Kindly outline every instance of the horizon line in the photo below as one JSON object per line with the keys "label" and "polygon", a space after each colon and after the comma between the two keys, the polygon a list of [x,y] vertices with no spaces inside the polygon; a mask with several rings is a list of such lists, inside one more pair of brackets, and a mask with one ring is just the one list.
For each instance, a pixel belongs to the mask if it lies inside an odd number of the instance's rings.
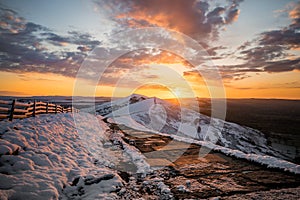
{"label": "horizon line", "polygon": [[[183,97],[181,98],[159,98],[162,99],[166,100],[179,99],[191,99],[195,98],[202,99],[220,99],[239,100],[244,100],[248,99],[259,100],[300,100],[300,98],[283,98],[277,97],[279,98],[273,97],[270,98],[266,97],[267,98],[261,97],[240,97],[242,98],[236,97],[232,97],[218,98],[200,97]],[[1,97],[12,98],[17,98],[44,97],[67,97],[71,98],[73,97],[90,98],[124,98],[128,96],[111,97],[112,96],[86,96],[60,95],[1,95],[0,93],[0,99]],[[142,95],[145,96],[147,95]],[[156,96],[151,96],[154,97]],[[160,97],[155,97],[158,98]],[[131,95],[127,95],[129,96]]]}

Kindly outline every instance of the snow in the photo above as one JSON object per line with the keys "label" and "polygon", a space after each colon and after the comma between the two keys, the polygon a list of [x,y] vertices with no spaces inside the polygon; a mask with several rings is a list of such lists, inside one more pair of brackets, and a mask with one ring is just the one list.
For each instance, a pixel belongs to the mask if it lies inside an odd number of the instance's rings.
{"label": "snow", "polygon": [[[105,123],[91,115],[86,114],[76,115],[77,122],[82,122],[75,125],[72,114],[59,114],[55,115],[40,115],[34,118],[29,118],[22,120],[15,120],[11,122],[5,121],[0,121],[0,199],[74,199],[100,199],[114,197],[123,184],[123,181],[115,171],[105,166],[110,162],[110,156],[105,154],[99,155],[104,162],[95,164],[96,158],[91,155],[91,151],[98,151],[105,140],[105,130],[108,129]],[[81,137],[86,134],[86,139],[90,141],[90,146]],[[97,131],[98,135],[92,137]]]}
{"label": "snow", "polygon": [[[140,176],[140,177],[144,177],[152,171],[149,164],[146,161],[146,157],[137,149],[133,146],[126,143],[122,138],[124,136],[122,132],[118,131],[118,132],[113,133],[110,135],[110,139],[115,142],[113,143],[121,144],[122,147],[124,152],[130,159],[135,165],[137,168],[136,174]],[[124,169],[122,170],[127,170],[125,169]]]}
{"label": "snow", "polygon": [[[129,103],[132,96],[125,98],[110,102],[116,108],[111,112],[104,112],[105,116],[112,122],[125,125],[133,129],[171,136],[173,139],[190,143],[195,143],[234,157],[246,159],[255,162],[260,163],[273,168],[279,168],[296,173],[300,173],[300,166],[285,160],[285,157],[271,147],[267,145],[267,140],[264,135],[260,131],[233,123],[227,122],[220,119],[210,118],[206,116],[189,109],[183,108],[179,108],[167,102],[157,98],[155,103],[154,98],[142,97],[134,97],[140,100],[133,103]],[[103,105],[98,106],[100,111],[103,110]],[[200,134],[197,131],[199,125],[201,129]],[[121,102],[120,106],[117,105]]]}
{"label": "snow", "polygon": [[278,158],[272,156],[255,154],[247,153],[245,153],[239,150],[229,149],[231,148],[224,147],[205,141],[201,141],[174,135],[170,135],[174,140],[190,143],[194,143],[208,148],[217,151],[221,152],[227,155],[235,157],[244,159],[265,165],[270,168],[277,168],[297,174],[300,174],[300,165],[295,164],[291,162]]}
{"label": "snow", "polygon": [[149,131],[151,132],[152,130],[147,128],[144,126],[138,123],[134,120],[133,119],[126,116],[121,116],[114,119],[110,118],[109,117],[107,121],[110,123],[122,124],[129,127],[133,127],[137,130],[144,131]]}
{"label": "snow", "polygon": [[[152,171],[144,156],[139,150],[123,141],[123,133],[119,131],[114,131],[103,121],[104,117],[81,112],[72,114],[43,115],[21,120],[14,120],[10,122],[6,120],[0,122],[0,199],[106,199],[118,199],[122,193],[130,194],[125,188],[125,183],[118,173],[118,165],[122,162],[132,162],[136,167],[136,172],[140,177],[144,177]],[[178,123],[178,110],[169,104],[165,104],[161,99],[156,101],[161,105],[156,108],[152,97],[148,99],[133,95],[126,100],[118,99],[118,102],[124,105],[131,99],[130,109],[138,112],[107,119],[112,123],[124,124],[135,129],[170,136],[175,140],[198,144],[234,157],[241,158],[260,163],[272,168],[280,168],[298,174],[300,173],[300,166],[276,157],[264,154],[264,152],[272,151],[263,145],[265,141],[260,132],[249,128],[226,122],[225,127],[229,135],[227,137],[220,133],[216,124],[223,123],[216,119],[212,119],[215,125],[210,130],[209,126],[210,118],[184,110],[186,114],[182,124]],[[223,146],[215,144],[214,139],[210,134],[210,140],[200,140],[191,125],[200,118],[201,131],[214,132],[220,135]],[[166,122],[169,130],[175,130],[174,126],[181,130],[179,134],[170,134],[158,131],[167,129],[164,127],[152,130],[151,117],[146,118],[152,111],[156,117],[156,123]],[[149,179],[150,186],[157,185],[160,195],[167,197],[172,197],[169,186],[165,185],[162,179]],[[260,141],[261,145],[259,153],[250,153],[244,152],[255,146],[256,139]],[[185,182],[179,189],[188,190],[191,182]],[[241,140],[235,146],[232,140],[228,140],[229,136]],[[115,112],[121,114],[126,109],[121,106],[120,110]],[[250,133],[250,136],[244,136],[238,132]],[[239,145],[239,149],[233,149],[231,145],[235,147]],[[148,107],[154,110],[149,112]],[[120,170],[127,171],[124,167]],[[135,110],[135,105],[139,107]],[[169,111],[173,111],[170,116]],[[135,178],[130,176],[130,180]],[[166,112],[161,111],[164,108]],[[251,136],[252,142],[249,142]]]}
{"label": "snow", "polygon": [[130,154],[131,159],[135,164],[137,168],[138,168],[137,173],[138,174],[142,177],[144,177],[151,172],[150,165],[146,162],[145,158],[146,159],[144,155],[143,155],[134,147],[124,142],[122,142],[125,151],[129,156]]}
{"label": "snow", "polygon": [[[107,102],[95,107],[92,107],[92,109],[95,109],[99,115],[105,115],[121,108],[126,107],[130,104],[132,103],[136,103],[137,102],[142,101],[148,98],[148,97],[141,95],[133,94],[127,97],[114,100],[113,101]],[[89,110],[91,113],[91,109]]]}
{"label": "snow", "polygon": [[[267,140],[262,133],[256,130],[218,119],[208,117],[189,109],[184,108],[180,108],[165,101],[156,98],[156,105],[154,99],[155,98],[139,98],[139,101],[130,104],[131,96],[126,98],[111,102],[110,105],[114,105],[115,109],[107,113],[104,113],[106,118],[111,118],[110,121],[114,121],[114,123],[121,124],[140,130],[145,131],[159,132],[178,135],[183,135],[205,141],[209,141],[214,143],[218,142],[222,146],[242,151],[246,153],[265,154],[283,158],[285,157],[277,152],[271,147],[267,145]],[[99,113],[101,113],[106,105],[99,105]],[[201,131],[198,133],[199,126]],[[121,102],[121,106],[117,104]]]}
{"label": "snow", "polygon": [[161,181],[157,184],[159,191],[160,189],[161,193],[166,194],[170,194],[171,192],[170,188]]}

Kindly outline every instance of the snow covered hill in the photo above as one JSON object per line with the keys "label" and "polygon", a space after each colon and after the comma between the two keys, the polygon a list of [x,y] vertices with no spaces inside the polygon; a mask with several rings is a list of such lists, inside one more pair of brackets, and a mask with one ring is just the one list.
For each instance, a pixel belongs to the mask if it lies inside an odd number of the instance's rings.
{"label": "snow covered hill", "polygon": [[261,155],[269,155],[289,160],[289,157],[278,152],[268,145],[265,135],[260,131],[233,123],[228,122],[218,119],[212,118],[189,109],[179,107],[168,102],[154,97],[151,98],[140,95],[134,94],[125,98],[103,104],[96,107],[96,113],[115,121],[118,124],[123,124],[136,129],[163,133],[189,137],[195,139],[203,141],[209,141],[218,145],[228,148],[241,151],[245,153],[251,153]]}
{"label": "snow covered hill", "polygon": [[142,95],[133,94],[125,98],[122,98],[108,102],[104,103],[99,106],[96,107],[96,109],[97,113],[103,116],[108,114],[111,113],[113,112],[111,111],[115,111],[128,106],[128,104],[133,104],[150,98],[147,97]]}

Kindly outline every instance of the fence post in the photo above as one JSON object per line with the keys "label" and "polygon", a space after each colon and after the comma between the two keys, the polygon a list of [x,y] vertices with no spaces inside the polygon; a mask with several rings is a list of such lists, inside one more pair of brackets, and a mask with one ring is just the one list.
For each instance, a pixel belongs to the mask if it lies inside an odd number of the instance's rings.
{"label": "fence post", "polygon": [[46,106],[46,114],[48,114],[48,105],[49,103],[47,101]]}
{"label": "fence post", "polygon": [[55,103],[55,114],[57,114],[57,105]]}
{"label": "fence post", "polygon": [[15,98],[12,102],[11,108],[10,112],[9,121],[12,121],[13,117],[13,115],[15,107],[15,100],[16,102]]}
{"label": "fence post", "polygon": [[36,100],[34,100],[33,109],[33,117],[37,116],[36,115]]}

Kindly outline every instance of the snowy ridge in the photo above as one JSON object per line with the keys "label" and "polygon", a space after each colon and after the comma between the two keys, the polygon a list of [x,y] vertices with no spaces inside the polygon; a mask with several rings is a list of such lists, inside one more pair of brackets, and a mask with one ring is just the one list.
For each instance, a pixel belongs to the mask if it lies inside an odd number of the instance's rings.
{"label": "snowy ridge", "polygon": [[[147,131],[155,133],[168,135],[179,141],[192,142],[196,143],[238,158],[242,158],[266,165],[266,166],[284,169],[284,170],[296,173],[300,173],[300,166],[285,160],[285,157],[271,147],[267,145],[267,140],[262,132],[251,128],[228,122],[219,119],[211,118],[191,110],[184,108],[181,109],[169,103],[159,99],[140,97],[138,102],[129,103],[131,96],[120,100],[117,100],[123,104],[118,109],[105,115],[112,122],[125,125],[132,128],[143,131]],[[201,130],[200,134],[196,131],[199,125]],[[101,105],[98,107],[100,111],[103,110]],[[110,103],[117,106],[118,102],[117,102]],[[225,125],[222,127],[219,125],[221,124]]]}
{"label": "snowy ridge", "polygon": [[130,104],[136,103],[137,102],[142,101],[148,98],[148,97],[141,95],[133,94],[129,96],[124,98],[119,99],[109,102],[107,102],[95,107],[94,109],[95,109],[97,113],[103,116],[121,108],[128,106]]}

